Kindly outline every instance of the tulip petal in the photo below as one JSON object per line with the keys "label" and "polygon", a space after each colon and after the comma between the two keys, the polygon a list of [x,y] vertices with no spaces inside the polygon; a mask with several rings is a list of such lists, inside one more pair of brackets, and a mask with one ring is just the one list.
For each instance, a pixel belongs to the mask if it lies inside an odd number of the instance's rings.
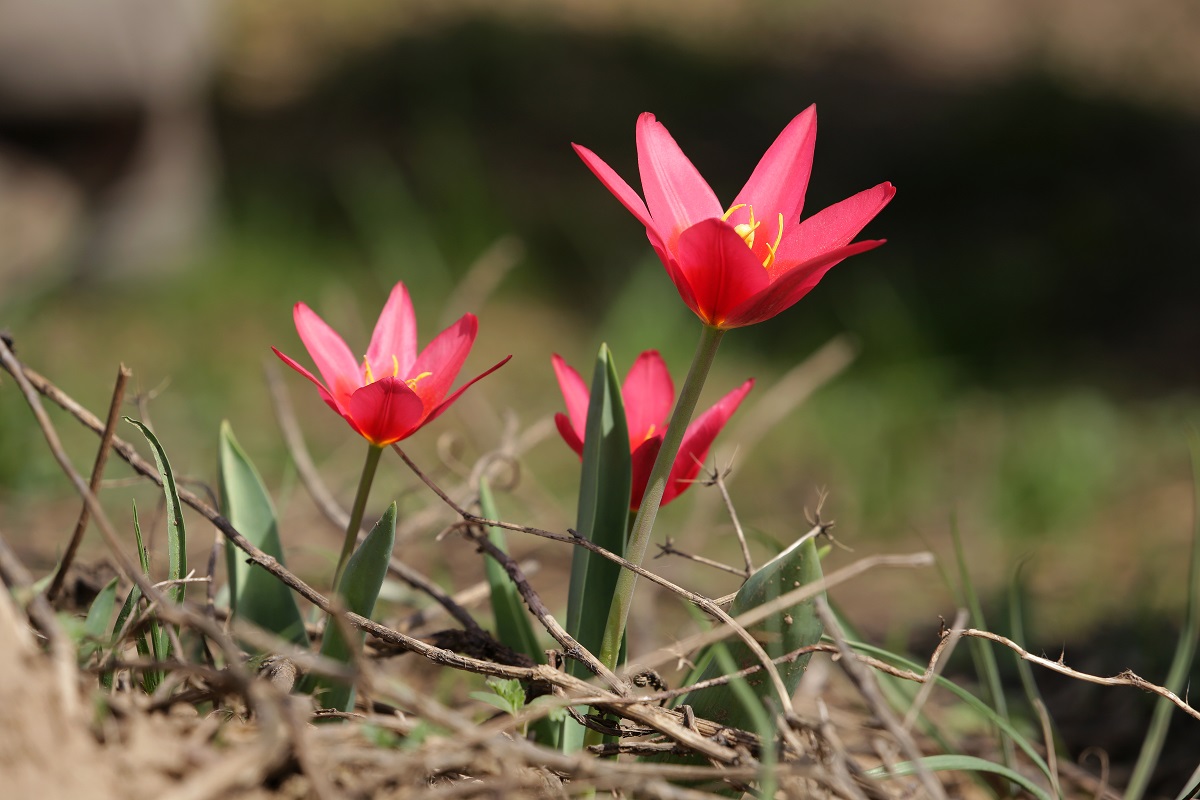
{"label": "tulip petal", "polygon": [[576,440],[580,442],[580,453],[585,435],[587,414],[590,398],[589,389],[579,373],[555,353],[552,357],[552,363],[564,400],[567,412],[567,418]]}
{"label": "tulip petal", "polygon": [[422,424],[426,411],[421,398],[401,379],[388,376],[355,391],[350,397],[346,407],[349,417],[362,435],[374,444],[381,446],[391,444],[408,436]]}
{"label": "tulip petal", "polygon": [[670,474],[662,502],[664,505],[687,489],[697,476],[713,442],[755,383],[752,378],[725,396],[690,425],[685,434],[678,456]]}
{"label": "tulip petal", "polygon": [[622,385],[622,398],[624,403],[630,440],[631,444],[636,447],[649,437],[657,434],[661,435],[674,402],[674,386],[664,361],[657,350],[649,350],[639,355],[630,369]]}
{"label": "tulip petal", "polygon": [[[440,404],[454,382],[469,353],[477,334],[478,324],[475,315],[467,314],[437,335],[417,357],[413,366],[407,374],[401,373],[402,377],[416,380],[412,388],[426,402],[426,410],[431,411]],[[425,372],[430,374],[421,377]]]}
{"label": "tulip petal", "polygon": [[560,413],[556,413],[554,418],[557,429],[565,442],[576,454],[582,456],[584,443],[582,439],[574,429],[570,420],[565,414]]}
{"label": "tulip petal", "polygon": [[864,240],[823,254],[794,267],[761,292],[728,311],[722,326],[727,329],[747,326],[770,319],[795,304],[814,288],[831,268],[846,258],[876,248],[886,240]]}
{"label": "tulip petal", "polygon": [[342,338],[326,323],[304,303],[296,303],[294,310],[294,319],[298,334],[321,375],[330,394],[340,403],[344,403],[351,393],[362,385],[362,377],[358,362]]}
{"label": "tulip petal", "polygon": [[889,182],[884,182],[828,207],[802,222],[785,236],[778,249],[773,270],[790,270],[787,265],[810,260],[828,251],[845,246],[890,202],[896,191],[895,187]]}
{"label": "tulip petal", "polygon": [[409,375],[417,355],[417,339],[416,320],[411,299],[403,283],[397,283],[393,288],[375,326],[366,357],[376,377],[391,375],[398,365],[397,377],[405,377]]}
{"label": "tulip petal", "polygon": [[272,346],[272,351],[286,364],[312,382],[316,387],[322,400],[326,402],[332,408],[341,415],[342,411],[337,402],[322,383],[307,369],[293,359]]}
{"label": "tulip petal", "polygon": [[646,490],[652,469],[661,447],[665,434],[659,434],[646,440],[633,450],[631,454],[631,497],[630,508],[636,511],[639,507]]}
{"label": "tulip petal", "polygon": [[[701,221],[684,232],[678,241],[679,268],[694,299],[690,307],[705,323],[717,327],[724,327],[725,318],[730,310],[767,288],[770,282],[767,270],[756,260],[754,255],[731,225],[718,219]],[[680,295],[687,301],[687,296],[681,288]]]}
{"label": "tulip petal", "polygon": [[586,165],[601,182],[646,228],[652,243],[656,249],[662,246],[662,237],[644,202],[634,189],[600,158],[587,148],[577,144],[571,145]]}
{"label": "tulip petal", "polygon": [[[733,205],[753,206],[757,217],[763,224],[762,236],[768,241],[774,241],[777,231],[779,212],[783,215],[785,228],[792,226],[799,220],[810,176],[814,156],[817,126],[816,109],[812,104],[788,124],[761,158],[750,178],[736,198]],[[741,215],[748,215],[748,208],[734,213],[740,215],[733,221],[742,222]]]}
{"label": "tulip petal", "polygon": [[489,368],[476,376],[460,387],[440,404],[433,412],[429,414],[421,424],[423,426],[437,418],[446,410],[471,386],[478,381],[497,370],[509,361],[512,355],[506,357]]}
{"label": "tulip petal", "polygon": [[656,121],[654,115],[647,112],[639,116],[636,132],[639,168],[645,200],[658,232],[669,248],[680,233],[701,220],[721,217],[723,209],[711,188],[684,154],[664,126]]}

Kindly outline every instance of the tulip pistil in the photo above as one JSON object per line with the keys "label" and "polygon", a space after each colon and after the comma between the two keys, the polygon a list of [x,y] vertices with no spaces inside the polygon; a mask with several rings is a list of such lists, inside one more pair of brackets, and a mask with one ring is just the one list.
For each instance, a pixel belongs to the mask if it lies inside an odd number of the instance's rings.
{"label": "tulip pistil", "polygon": [[[373,384],[378,379],[374,374],[368,358],[364,357],[363,362],[363,366],[365,381],[365,385]],[[432,372],[427,371],[411,378],[405,379],[405,383],[410,389],[414,389],[417,383],[421,380],[432,375]],[[399,378],[399,364],[397,355],[392,355],[393,369],[391,377]]]}

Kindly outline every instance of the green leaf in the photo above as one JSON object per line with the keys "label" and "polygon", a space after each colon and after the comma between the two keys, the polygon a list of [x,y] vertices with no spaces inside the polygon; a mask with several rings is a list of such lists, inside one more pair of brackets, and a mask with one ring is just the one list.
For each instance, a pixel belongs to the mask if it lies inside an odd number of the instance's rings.
{"label": "green leaf", "polygon": [[95,597],[90,607],[83,624],[83,631],[84,639],[79,650],[79,660],[81,665],[100,649],[103,642],[105,642],[108,625],[113,613],[118,582],[118,578],[113,578]]}
{"label": "green leaf", "polygon": [[[395,540],[397,505],[393,502],[349,560],[338,586],[338,592],[345,609],[368,618],[372,613],[385,577]],[[342,627],[332,617],[327,620],[320,652],[324,656],[343,663],[353,663],[362,646],[363,638],[361,631],[355,631],[349,642],[343,634]],[[346,711],[352,710],[354,703],[354,687],[350,684],[321,677],[306,681],[305,690],[311,693],[319,693],[318,700],[323,707]]]}
{"label": "green leaf", "polygon": [[[741,587],[729,609],[729,614],[735,618],[801,586],[820,581],[822,573],[814,538],[810,537],[796,542],[754,573]],[[756,730],[762,700],[775,694],[772,683],[763,669],[743,679],[758,700],[757,708],[739,701],[737,689],[729,683],[685,695],[679,702],[691,705],[698,716],[741,729]],[[816,613],[812,598],[786,608],[749,627],[748,631],[773,659],[819,641],[824,630]],[[706,648],[699,658],[688,683],[715,678],[728,673],[713,657],[714,648]],[[738,670],[760,664],[759,659],[740,638],[729,638],[724,644]],[[778,664],[778,670],[789,693],[794,692],[811,656],[804,655],[791,662]]]}
{"label": "green leaf", "polygon": [[491,692],[479,691],[473,691],[468,694],[472,698],[490,705],[505,713],[515,716],[518,713],[520,706],[514,707],[510,701],[506,698]]}
{"label": "green leaf", "polygon": [[[544,655],[539,645],[518,589],[502,566],[491,558],[485,558],[485,570],[490,589],[491,602],[499,641],[515,650],[528,656],[536,663],[544,662]],[[489,519],[499,519],[488,479],[480,478],[479,495],[481,515]],[[502,529],[489,526],[488,539],[500,550],[507,553],[506,538]]]}
{"label": "green leaf", "polygon": [[[156,619],[149,622],[149,635],[141,634],[136,639],[137,652],[144,658],[153,655],[155,661],[165,661],[170,651],[170,640],[163,626]],[[135,503],[133,507],[133,525],[140,566],[145,577],[150,580],[149,552],[145,548]],[[119,633],[129,615],[135,607],[142,595],[140,588],[135,584],[120,613],[114,627],[114,637]],[[147,670],[142,675],[143,687],[147,693],[153,693],[164,677],[163,670]]]}
{"label": "green leaf", "polygon": [[[619,380],[610,349],[602,344],[596,360],[591,387],[583,453],[576,530],[588,539],[619,555],[624,555],[628,530],[632,472],[627,425]],[[621,568],[606,558],[596,557],[582,547],[576,547],[573,554],[565,629],[590,652],[599,654],[608,612]],[[572,720],[565,721],[561,747],[569,753],[582,747],[584,729]],[[568,670],[577,677],[590,677],[586,668],[573,660],[568,663]]]}
{"label": "green leaf", "polygon": [[[125,420],[139,428],[151,446],[153,456],[161,477],[167,513],[168,573],[168,581],[181,581],[187,573],[186,566],[186,533],[176,486],[171,467],[164,451],[154,434],[143,423],[126,416]],[[173,602],[183,604],[186,592],[186,583],[174,583],[166,589],[166,594]]]}
{"label": "green leaf", "polygon": [[[274,506],[258,472],[234,436],[227,420],[220,425],[218,469],[222,514],[254,545],[285,565]],[[309,644],[304,622],[292,591],[277,578],[261,566],[248,560],[242,551],[227,541],[225,545],[231,613],[301,646]]]}
{"label": "green leaf", "polygon": [[[978,757],[961,755],[935,755],[920,759],[918,763],[926,770],[933,772],[953,771],[976,772],[989,772],[999,775],[1020,786],[1039,800],[1051,800],[1051,796],[1034,781],[1014,769]],[[904,776],[916,774],[918,770],[917,763],[911,762],[903,762],[898,764],[873,768],[867,771],[867,775],[874,778],[885,779],[891,776]]]}

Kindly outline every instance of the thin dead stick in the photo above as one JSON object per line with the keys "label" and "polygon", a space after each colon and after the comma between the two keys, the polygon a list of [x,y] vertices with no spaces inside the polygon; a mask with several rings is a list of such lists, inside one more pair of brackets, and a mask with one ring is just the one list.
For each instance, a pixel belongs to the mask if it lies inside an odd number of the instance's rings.
{"label": "thin dead stick", "polygon": [[936,685],[935,676],[941,672],[962,635],[963,630],[969,618],[969,612],[965,609],[959,609],[950,630],[942,639],[923,676],[922,685],[905,716],[902,724],[905,731],[911,731],[924,706]]}
{"label": "thin dead stick", "polygon": [[704,485],[714,485],[718,488],[735,531],[736,536],[740,546],[744,560],[746,577],[753,574],[755,570],[746,537],[734,505],[725,480],[732,470],[732,463],[723,470],[713,469]]}
{"label": "thin dead stick", "polygon": [[501,565],[518,590],[528,607],[544,628],[563,648],[565,655],[581,662],[592,672],[605,680],[613,691],[619,694],[626,694],[628,690],[619,678],[566,631],[551,614],[538,594],[531,586],[515,560],[492,542],[478,527],[466,528],[470,539],[491,558]]}
{"label": "thin dead stick", "polygon": [[[120,418],[120,409],[123,401],[126,382],[132,373],[122,362],[118,369],[105,426],[90,478],[89,485],[93,492],[98,492],[101,484],[111,441]],[[61,590],[68,570],[73,562],[89,520],[89,511],[86,501],[82,505],[75,529],[58,568],[46,592],[47,597],[51,602],[56,598]]]}
{"label": "thin dead stick", "polygon": [[[98,433],[104,428],[95,416],[39,374],[24,367],[0,340],[0,363],[14,376],[33,411],[53,453],[77,490],[85,499],[119,567],[152,602],[160,603],[160,613],[169,622],[191,625],[218,643],[232,663],[237,663],[238,649],[213,620],[186,607],[167,602],[122,552],[119,539],[101,504],[69,461],[36,394],[41,393],[69,412],[87,427]],[[382,641],[416,653],[433,663],[479,674],[544,682],[558,687],[570,695],[595,694],[595,687],[583,680],[544,665],[532,668],[514,667],[465,656],[429,644],[352,613],[344,613],[347,621]],[[598,707],[651,728],[711,760],[724,764],[735,763],[741,757],[736,751],[681,725],[679,713],[654,706],[594,703]],[[254,563],[258,564],[325,613],[337,613],[330,601],[247,540],[231,523],[192,492],[180,488],[179,498],[215,526]],[[112,448],[135,470],[161,487],[161,479],[155,466],[139,456],[131,444],[113,436]],[[256,701],[251,682],[246,695],[253,708]],[[720,726],[713,725],[710,730],[714,735]],[[572,537],[562,536],[562,541],[572,541]]]}
{"label": "thin dead stick", "polygon": [[1034,710],[1039,720],[1044,741],[1052,793],[1053,797],[1062,797],[1054,735],[1050,717],[1045,705],[1040,697],[1033,697]]}
{"label": "thin dead stick", "polygon": [[[926,567],[934,564],[933,555],[927,551],[906,555],[881,555],[866,557],[827,575],[821,580],[786,593],[739,616],[736,620],[744,627],[749,627],[783,609],[822,594],[828,589],[874,568],[882,566],[906,568]],[[630,665],[627,669],[636,671],[655,668],[678,658],[678,652],[692,652],[699,648],[729,637],[732,632],[722,627],[716,627],[711,630],[696,634],[670,647],[653,652]]]}
{"label": "thin dead stick", "polygon": [[701,556],[688,553],[677,549],[672,538],[667,536],[665,543],[657,544],[660,550],[653,558],[657,559],[665,556],[672,555],[739,576],[744,580],[750,576],[750,572]]}
{"label": "thin dead stick", "polygon": [[[434,622],[447,612],[445,605],[439,604],[424,607],[414,612],[403,620],[400,629],[412,630]],[[450,599],[456,604],[465,609],[487,598],[490,593],[490,587],[486,580],[481,580],[453,594]],[[527,578],[536,575],[541,569],[541,563],[535,559],[526,559],[517,563]]]}
{"label": "thin dead stick", "polygon": [[[596,545],[577,533],[571,541],[598,553],[684,597],[701,609],[725,623],[746,645],[764,667],[785,713],[794,713],[790,694],[771,658],[756,639],[711,599],[689,591],[624,559]],[[468,524],[496,526],[494,522],[484,519],[468,511],[456,503],[410,459],[398,445],[393,444],[392,448],[418,477],[448,505],[454,509]],[[551,534],[551,538],[560,538],[556,534]],[[524,528],[530,532],[535,529]]]}
{"label": "thin dead stick", "polygon": [[946,796],[942,785],[923,763],[922,754],[909,733],[903,728],[879,690],[874,677],[853,655],[853,651],[846,639],[837,620],[824,596],[815,597],[815,609],[828,635],[832,637],[844,656],[839,662],[847,675],[855,685],[870,710],[890,733],[908,761],[912,763],[914,772],[930,798],[945,800]]}
{"label": "thin dead stick", "polygon": [[1093,675],[1075,670],[1065,665],[1062,657],[1055,661],[1032,654],[1010,639],[991,632],[974,629],[967,629],[962,631],[963,636],[986,639],[1007,647],[1023,659],[1047,669],[1082,681],[1104,686],[1131,686],[1160,696],[1168,700],[1191,717],[1200,720],[1200,713],[1177,695],[1164,687],[1154,684],[1139,676],[1131,670],[1125,670],[1115,676],[1107,677]]}

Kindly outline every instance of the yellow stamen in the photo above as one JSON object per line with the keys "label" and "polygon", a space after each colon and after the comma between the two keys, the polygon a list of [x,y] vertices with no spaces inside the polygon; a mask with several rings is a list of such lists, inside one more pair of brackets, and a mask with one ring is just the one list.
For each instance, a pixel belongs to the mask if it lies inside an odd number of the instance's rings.
{"label": "yellow stamen", "polygon": [[656,425],[652,423],[647,430],[643,438],[643,442],[648,440],[653,437],[656,431]]}
{"label": "yellow stamen", "polygon": [[375,378],[372,371],[369,360],[366,356],[364,356],[363,363],[365,378],[365,385],[369,385],[375,382]]}
{"label": "yellow stamen", "polygon": [[[734,230],[743,240],[749,248],[753,249],[755,240],[755,233],[763,222],[755,219],[753,207],[749,205],[749,218],[747,222],[734,224]],[[777,236],[774,243],[766,245],[768,254],[763,263],[764,268],[769,268],[775,259],[776,252],[781,242],[783,231],[783,215],[779,212]],[[725,212],[721,217],[722,221],[728,221],[732,214],[738,210],[747,207],[747,204],[737,204]]]}
{"label": "yellow stamen", "polygon": [[399,369],[398,359],[396,355],[393,354],[392,357],[394,369],[393,372],[393,377],[398,377]]}
{"label": "yellow stamen", "polygon": [[406,379],[405,382],[411,389],[415,389],[418,382],[423,379],[432,375],[432,372],[426,371],[412,378]]}

